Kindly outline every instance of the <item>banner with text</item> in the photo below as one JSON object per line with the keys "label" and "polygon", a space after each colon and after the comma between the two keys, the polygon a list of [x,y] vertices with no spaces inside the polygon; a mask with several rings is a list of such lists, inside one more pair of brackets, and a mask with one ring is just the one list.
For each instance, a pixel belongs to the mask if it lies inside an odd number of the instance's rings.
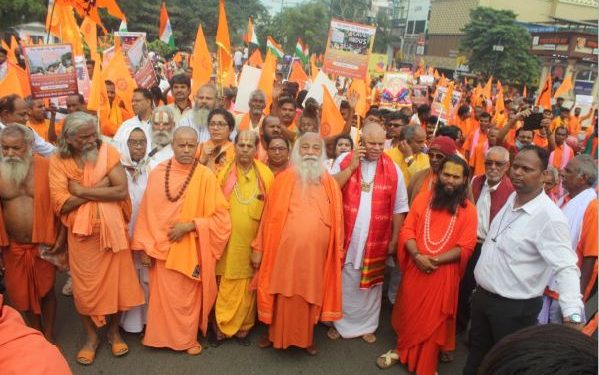
{"label": "banner with text", "polygon": [[323,70],[327,73],[352,78],[366,79],[369,63],[369,58],[374,41],[376,31],[376,27],[367,25],[344,21],[336,19],[332,19],[329,31],[327,45],[324,59]]}
{"label": "banner with text", "polygon": [[115,32],[114,37],[120,39],[122,51],[129,64],[129,68],[137,84],[141,88],[149,88],[157,84],[158,82],[155,71],[149,58],[146,43],[146,33],[140,32]]}
{"label": "banner with text", "polygon": [[23,46],[27,70],[30,78],[32,97],[36,99],[64,96],[78,93],[77,77],[71,44],[50,44],[48,45],[29,45]]}
{"label": "banner with text", "polygon": [[449,108],[449,112],[443,107],[443,103],[445,99],[448,89],[447,87],[438,87],[434,98],[431,107],[431,115],[438,116],[441,120],[448,121],[453,118],[454,118],[457,113],[458,105],[461,99],[462,94],[460,91],[454,90],[452,96]]}

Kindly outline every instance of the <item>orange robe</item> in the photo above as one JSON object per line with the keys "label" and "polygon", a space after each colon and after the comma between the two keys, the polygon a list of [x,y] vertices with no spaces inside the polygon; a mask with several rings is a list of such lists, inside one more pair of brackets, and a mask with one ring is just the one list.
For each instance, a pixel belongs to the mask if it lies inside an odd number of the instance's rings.
{"label": "orange robe", "polygon": [[567,155],[568,160],[563,160],[565,152],[564,148],[569,146],[563,144],[560,146],[556,146],[552,153],[553,157],[549,159],[552,160],[552,166],[558,170],[562,170],[565,165],[575,157],[575,153],[570,147],[569,152],[569,156]]}
{"label": "orange robe", "polygon": [[55,266],[39,257],[39,245],[42,244],[50,246],[55,244],[57,231],[57,221],[51,206],[50,193],[48,176],[49,160],[34,154],[33,159],[34,183],[32,243],[24,244],[10,241],[5,229],[2,211],[0,206],[0,246],[9,246],[2,254],[6,270],[5,275],[5,283],[12,305],[20,311],[31,311],[36,314],[41,314],[40,300],[54,287],[55,275]]}
{"label": "orange robe", "polygon": [[104,143],[99,150],[98,158],[95,164],[87,163],[84,168],[80,168],[73,158],[63,158],[54,154],[50,160],[50,189],[55,213],[60,216],[62,222],[68,229],[69,264],[73,283],[74,302],[78,312],[91,318],[98,327],[105,324],[105,316],[130,309],[144,303],[144,296],[138,279],[129,247],[126,220],[128,220],[131,212],[130,200],[106,202],[90,201],[66,214],[61,214],[61,210],[66,201],[72,197],[67,186],[71,180],[86,186],[92,186],[107,175],[120,161],[120,154],[111,146]]}
{"label": "orange robe", "polygon": [[549,144],[548,138],[547,137],[543,137],[537,132],[539,131],[534,131],[534,134],[532,143],[542,148],[548,148]]}
{"label": "orange robe", "polygon": [[473,118],[468,118],[464,120],[463,120],[457,116],[455,121],[457,126],[461,129],[463,137],[467,139],[470,135],[472,131],[474,131],[472,124]]}
{"label": "orange robe", "polygon": [[[220,147],[218,154],[209,156],[206,165],[215,175],[218,175],[221,170],[235,159],[235,148],[232,142],[228,141]],[[204,154],[204,148],[207,146],[213,146],[214,144],[212,140],[209,140],[204,143],[200,144],[199,149],[197,156],[200,157]]]}
{"label": "orange robe", "polygon": [[[398,261],[403,272],[402,278],[392,316],[392,324],[398,336],[397,349],[401,362],[407,365],[409,371],[421,375],[434,375],[437,370],[438,355],[441,350],[450,351],[455,349],[455,323],[460,279],[476,244],[477,218],[476,207],[467,199],[465,207],[459,207],[453,230],[444,246],[428,250],[425,245],[425,213],[429,206],[433,194],[420,194],[413,203],[401,231],[397,253]],[[461,248],[460,259],[456,262],[439,266],[438,269],[429,274],[420,271],[405,246],[406,241],[415,239],[419,253],[428,256],[440,256],[456,246]],[[446,211],[432,211],[430,215],[430,241],[439,241],[449,229],[452,215]]]}
{"label": "orange robe", "polygon": [[580,237],[576,251],[579,259],[579,267],[581,266],[584,258],[588,257],[595,258],[593,272],[588,284],[589,285],[583,286],[584,290],[580,291],[583,293],[583,300],[586,302],[589,298],[597,281],[598,267],[597,261],[598,253],[598,245],[599,241],[597,228],[598,226],[598,201],[596,198],[588,205],[583,217],[582,226]]}
{"label": "orange robe", "polygon": [[489,147],[487,134],[485,134],[480,130],[478,140],[476,145],[473,144],[476,131],[474,131],[466,141],[464,145],[464,150],[469,152],[469,158],[468,162],[473,172],[473,176],[481,175],[485,173],[485,155],[486,151]]}
{"label": "orange robe", "polygon": [[[48,141],[48,128],[51,120],[45,119],[39,122],[37,122],[30,118],[28,122],[27,121],[27,126],[34,130],[41,137],[45,140]],[[59,134],[57,131],[57,135]]]}
{"label": "orange robe", "polygon": [[49,374],[56,375],[73,375],[66,361],[60,352],[57,346],[51,344],[46,340],[41,332],[32,328],[26,326],[20,314],[9,306],[3,305],[3,297],[0,293],[0,372],[5,375],[45,375]]}
{"label": "orange robe", "polygon": [[[147,346],[156,347],[166,347],[176,350],[185,350],[198,345],[197,339],[198,327],[206,335],[208,319],[217,295],[217,288],[215,270],[217,261],[223,253],[231,230],[228,204],[223,195],[215,175],[202,165],[198,165],[183,197],[174,203],[167,199],[165,191],[166,168],[168,160],[157,166],[150,175],[146,191],[142,200],[135,228],[132,244],[132,249],[145,251],[150,257],[154,258],[154,266],[150,267],[149,297],[146,332],[143,343]],[[179,164],[173,157],[169,178],[169,186],[172,196],[180,190],[191,170],[192,165]],[[195,231],[184,236],[180,241],[173,244],[168,239],[169,227],[180,222],[194,222]]]}
{"label": "orange robe", "polygon": [[276,177],[266,204],[260,229],[257,238],[252,245],[255,251],[262,252],[263,256],[258,278],[258,315],[260,320],[269,326],[269,338],[275,348],[286,348],[291,345],[306,348],[312,345],[314,325],[319,321],[334,321],[342,318],[341,293],[341,268],[344,255],[343,246],[342,200],[340,190],[334,179],[328,174],[323,175],[321,184],[303,186],[294,169],[287,169]]}
{"label": "orange robe", "polygon": [[110,111],[107,116],[102,116],[101,123],[101,133],[108,137],[113,137],[116,132],[122,123],[132,117],[134,115],[126,109],[123,100],[117,95],[113,101],[112,105],[110,107]]}

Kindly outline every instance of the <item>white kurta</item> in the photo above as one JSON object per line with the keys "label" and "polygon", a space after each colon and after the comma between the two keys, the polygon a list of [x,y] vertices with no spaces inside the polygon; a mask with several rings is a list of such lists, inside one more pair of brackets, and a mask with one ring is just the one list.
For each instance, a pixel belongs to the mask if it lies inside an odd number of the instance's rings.
{"label": "white kurta", "polygon": [[[382,284],[366,289],[359,288],[365,246],[367,241],[370,224],[372,196],[372,189],[368,192],[361,191],[360,202],[356,219],[345,261],[342,274],[342,298],[343,318],[333,324],[343,338],[352,338],[375,332],[378,327],[382,294]],[[395,214],[408,212],[408,204],[407,193],[402,173],[395,164],[398,180],[393,212]],[[362,179],[367,182],[374,181],[376,169],[376,161],[362,160],[361,166]],[[342,154],[335,162],[331,170],[332,174],[340,173],[340,164],[348,154]]]}

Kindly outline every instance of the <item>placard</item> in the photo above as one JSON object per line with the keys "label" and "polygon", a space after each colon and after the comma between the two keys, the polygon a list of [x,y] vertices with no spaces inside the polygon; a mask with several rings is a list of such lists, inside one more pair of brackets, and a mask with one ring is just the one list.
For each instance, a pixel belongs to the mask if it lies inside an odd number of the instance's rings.
{"label": "placard", "polygon": [[385,54],[379,54],[371,53],[369,57],[369,62],[368,71],[371,78],[380,76],[384,74],[387,70],[388,60],[388,56]]}
{"label": "placard", "polygon": [[342,76],[353,78],[366,79],[368,69],[370,53],[373,45],[376,31],[376,27],[372,26],[339,20],[332,18],[330,26],[326,50],[324,58],[323,70],[327,73]]}
{"label": "placard", "polygon": [[412,91],[412,102],[415,104],[420,105],[425,104],[429,105],[429,89],[428,85],[414,85]]}
{"label": "placard", "polygon": [[22,47],[30,80],[31,90],[31,94],[34,99],[64,96],[78,93],[77,77],[71,44],[49,44],[47,45],[27,45]]}
{"label": "placard", "polygon": [[454,90],[452,96],[449,113],[444,109],[442,104],[447,93],[448,89],[447,87],[438,87],[434,98],[431,107],[431,114],[439,117],[443,120],[446,121],[456,116],[458,105],[461,99],[462,94],[460,91]]}
{"label": "placard", "polygon": [[404,72],[385,73],[383,78],[380,96],[380,106],[396,109],[407,106],[411,106],[412,104],[410,93],[410,87],[412,80],[412,74],[408,71]]}
{"label": "placard", "polygon": [[246,64],[243,67],[240,75],[237,94],[235,104],[235,112],[246,113],[249,111],[249,101],[251,93],[258,88],[258,84],[260,80],[262,69],[257,68],[250,66]]}
{"label": "placard", "polygon": [[122,51],[128,64],[133,77],[140,88],[149,88],[158,84],[158,82],[154,68],[149,57],[146,42],[146,34],[142,32],[115,32],[114,37],[120,39]]}

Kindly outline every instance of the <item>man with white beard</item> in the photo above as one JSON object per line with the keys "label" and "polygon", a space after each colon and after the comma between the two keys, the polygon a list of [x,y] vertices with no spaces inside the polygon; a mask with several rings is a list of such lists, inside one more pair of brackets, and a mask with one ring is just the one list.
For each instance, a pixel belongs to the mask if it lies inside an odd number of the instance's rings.
{"label": "man with white beard", "polygon": [[280,173],[273,184],[264,211],[258,235],[252,246],[253,250],[251,259],[254,267],[260,269],[257,294],[258,314],[259,320],[270,326],[268,336],[262,338],[259,344],[261,348],[273,347],[283,349],[292,346],[303,348],[311,355],[318,354],[313,339],[314,326],[320,321],[332,322],[341,318],[341,261],[343,257],[342,200],[338,184],[325,170],[324,163],[326,159],[325,146],[321,137],[315,133],[305,133],[295,144],[292,155],[293,167]]}
{"label": "man with white beard", "polygon": [[0,162],[0,244],[0,271],[5,272],[6,287],[12,306],[24,314],[30,326],[42,332],[50,342],[54,341],[53,330],[56,307],[56,298],[54,293],[55,271],[54,265],[41,258],[42,251],[47,254],[55,254],[59,251],[63,251],[66,238],[65,228],[59,223],[52,210],[50,199],[48,176],[48,160],[32,152],[34,136],[30,129],[20,124],[10,124],[0,132],[0,143],[2,151],[2,158]]}
{"label": "man with white beard", "polygon": [[166,106],[161,106],[154,109],[152,114],[151,141],[150,150],[148,156],[148,161],[150,169],[154,169],[157,165],[166,160],[171,159],[174,155],[171,143],[173,134],[175,127],[175,118],[174,111],[170,108]]}
{"label": "man with white beard", "polygon": [[208,130],[208,116],[210,112],[217,107],[217,91],[216,87],[210,84],[206,84],[201,86],[195,95],[193,108],[191,111],[187,111],[181,118],[177,124],[177,127],[184,126],[191,127],[195,129],[198,135],[198,143],[202,143],[208,141],[210,138],[210,134]]}

